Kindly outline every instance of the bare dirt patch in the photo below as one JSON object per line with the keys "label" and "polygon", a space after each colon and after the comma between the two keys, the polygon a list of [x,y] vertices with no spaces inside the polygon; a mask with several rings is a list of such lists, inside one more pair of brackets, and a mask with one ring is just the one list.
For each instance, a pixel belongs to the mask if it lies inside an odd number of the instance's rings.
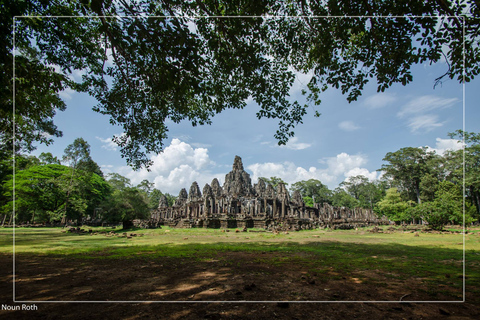
{"label": "bare dirt patch", "polygon": [[[398,279],[377,271],[346,273],[326,267],[323,272],[312,271],[308,264],[301,264],[302,259],[309,258],[293,253],[289,254],[272,252],[260,253],[229,252],[204,260],[187,258],[143,257],[117,259],[109,258],[84,259],[56,256],[16,255],[16,301],[70,301],[69,303],[37,302],[38,311],[0,311],[0,318],[7,319],[180,319],[351,319],[427,319],[431,318],[468,319],[480,318],[480,298],[468,295],[465,303],[408,303],[408,301],[461,301],[461,289],[440,287],[432,294],[432,288],[420,279]],[[1,281],[1,303],[12,305],[12,255],[0,255]],[[364,302],[338,303],[338,301],[399,301],[403,303],[370,303]],[[299,263],[281,263],[286,259],[298,259]],[[86,301],[81,303],[71,301]]]}

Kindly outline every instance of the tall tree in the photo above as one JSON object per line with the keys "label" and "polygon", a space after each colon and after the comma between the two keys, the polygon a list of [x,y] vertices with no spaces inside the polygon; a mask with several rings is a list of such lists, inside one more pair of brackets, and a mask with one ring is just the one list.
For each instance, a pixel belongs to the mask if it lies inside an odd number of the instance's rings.
{"label": "tall tree", "polygon": [[110,185],[115,189],[118,190],[122,190],[127,188],[132,187],[130,179],[124,177],[117,173],[111,173],[107,174],[107,180]]}
{"label": "tall tree", "polygon": [[280,178],[275,176],[269,178],[263,177],[259,177],[259,180],[263,180],[266,184],[270,184],[276,191],[276,187],[281,183],[285,185],[286,186],[289,184],[287,183]]}
{"label": "tall tree", "polygon": [[76,176],[79,171],[81,175],[88,175],[91,179],[91,175],[99,172],[103,176],[97,164],[91,159],[90,152],[90,144],[82,138],[76,138],[72,144],[68,145],[64,151],[63,161],[69,164],[72,170],[71,171],[70,182],[65,186],[66,194],[64,211],[64,215],[61,222],[65,225],[70,203],[70,195],[76,184],[79,187]]}
{"label": "tall tree", "polygon": [[391,188],[386,191],[386,195],[382,200],[377,203],[377,208],[380,213],[386,216],[390,219],[394,221],[405,221],[410,220],[410,216],[406,213],[410,205],[407,201],[403,201],[400,194],[396,188]]}
{"label": "tall tree", "polygon": [[380,170],[384,172],[386,177],[391,178],[397,183],[399,188],[407,193],[409,199],[421,203],[420,182],[425,175],[434,171],[432,164],[432,162],[436,157],[435,152],[428,152],[425,147],[421,148],[407,147],[394,152],[387,153],[383,160],[388,163],[382,165]]}
{"label": "tall tree", "polygon": [[[163,195],[161,191],[158,189],[154,188],[149,194],[148,196],[149,206],[150,209],[154,209],[158,208],[160,200]],[[168,203],[168,200],[167,201]]]}
{"label": "tall tree", "polygon": [[[444,57],[448,64],[444,74],[439,74],[437,82],[446,77],[460,81],[473,79],[480,71],[478,2],[473,0],[455,1],[438,0],[430,1],[413,0],[407,3],[392,0],[380,1],[273,1],[149,1],[115,2],[111,0],[55,2],[29,0],[10,2],[2,7],[0,64],[2,73],[0,91],[2,154],[8,154],[13,147],[15,131],[17,148],[32,149],[34,142],[50,143],[53,137],[62,135],[52,122],[55,112],[66,108],[58,93],[67,88],[88,93],[99,101],[94,110],[110,116],[110,123],[122,126],[125,134],[114,138],[127,162],[136,168],[149,164],[148,153],[161,151],[167,135],[167,119],[174,122],[189,121],[194,125],[211,123],[213,115],[227,109],[242,109],[251,96],[258,105],[257,118],[277,118],[279,122],[275,136],[281,145],[294,135],[294,129],[302,120],[311,104],[320,105],[322,92],[333,87],[341,90],[350,102],[356,100],[370,80],[377,81],[377,91],[384,91],[397,82],[405,86],[412,81],[411,66],[420,63],[435,63]],[[307,97],[307,104],[290,99],[289,92],[294,82],[296,72],[312,73],[304,93]],[[83,79],[74,81],[70,77],[75,70],[85,71]],[[13,114],[13,84],[17,111]],[[305,17],[309,15],[330,16],[326,18]],[[253,16],[240,19],[230,16]],[[15,51],[12,45],[15,29]],[[16,73],[12,79],[14,60]],[[297,16],[293,20],[282,16]],[[111,53],[111,63],[105,63]]]}
{"label": "tall tree", "polygon": [[53,154],[49,152],[46,152],[48,153],[42,152],[39,157],[39,159],[42,163],[47,164],[61,164],[60,160],[55,156],[51,155]]}
{"label": "tall tree", "polygon": [[[464,150],[460,150],[452,152],[448,152],[446,156],[446,165],[449,172],[449,179],[458,184],[463,185],[463,178],[465,177],[465,181],[466,195],[472,202],[475,205],[477,218],[480,218],[480,133],[466,132],[458,130],[448,135],[452,138],[456,138],[465,143]],[[465,166],[465,175],[463,173],[463,163]]]}
{"label": "tall tree", "polygon": [[345,188],[347,192],[349,192],[355,199],[359,200],[361,195],[362,187],[368,183],[369,182],[368,178],[362,175],[358,175],[356,176],[352,176],[348,178],[344,181],[340,183],[340,186]]}
{"label": "tall tree", "polygon": [[[71,179],[73,168],[57,164],[42,164],[32,166],[16,172],[15,179],[15,196],[16,214],[19,222],[28,221],[48,222],[59,221],[65,217],[70,220],[80,221],[86,214],[93,215],[94,210],[110,194],[110,188],[103,178],[96,174],[86,175],[77,175],[72,183]],[[2,207],[5,215],[13,212],[13,176],[3,184],[8,200]],[[65,209],[67,194],[69,199],[67,208]]]}
{"label": "tall tree", "polygon": [[310,179],[308,180],[304,180],[294,183],[291,187],[292,191],[299,191],[303,197],[308,197],[312,199],[312,203],[331,203],[332,191],[328,189],[328,187],[316,179]]}
{"label": "tall tree", "polygon": [[343,207],[352,208],[352,209],[359,206],[360,204],[358,200],[353,197],[342,188],[338,187],[334,189],[332,196],[332,205],[336,207]]}
{"label": "tall tree", "polygon": [[372,182],[366,177],[362,175],[355,176],[351,176],[344,181],[340,183],[340,186],[344,188],[348,193],[358,201],[360,207],[373,209],[376,203],[383,197],[385,192],[385,188],[381,182],[377,181]]}
{"label": "tall tree", "polygon": [[143,179],[137,186],[137,188],[141,190],[147,194],[148,195],[154,190],[154,186],[155,184],[146,179]]}
{"label": "tall tree", "polygon": [[108,200],[104,204],[103,217],[112,222],[122,222],[124,230],[133,226],[133,219],[145,219],[149,217],[150,210],[147,198],[143,192],[136,188],[128,187],[127,188],[115,190]]}
{"label": "tall tree", "polygon": [[465,213],[463,209],[463,200],[462,189],[460,186],[448,181],[441,181],[438,185],[434,200],[430,202],[424,202],[409,210],[426,221],[432,229],[441,230],[447,223],[456,224],[462,224],[465,216],[465,222],[467,225],[474,221],[471,214],[476,211],[470,204],[466,203]]}

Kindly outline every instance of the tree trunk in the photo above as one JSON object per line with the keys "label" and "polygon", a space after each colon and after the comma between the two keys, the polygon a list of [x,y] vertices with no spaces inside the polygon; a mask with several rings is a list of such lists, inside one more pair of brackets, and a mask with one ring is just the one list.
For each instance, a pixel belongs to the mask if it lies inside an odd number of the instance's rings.
{"label": "tree trunk", "polygon": [[2,228],[4,226],[7,215],[8,214],[5,214],[2,220]]}
{"label": "tree trunk", "polygon": [[35,219],[36,210],[35,208],[32,216],[31,222],[32,226],[35,222],[34,223]]}
{"label": "tree trunk", "polygon": [[417,199],[417,203],[420,204],[421,204],[420,192],[419,187],[418,185],[415,185],[415,192]]}
{"label": "tree trunk", "polygon": [[471,186],[470,188],[473,200],[473,203],[476,207],[477,216],[479,216],[480,218],[480,192],[476,191],[474,187]]}
{"label": "tree trunk", "polygon": [[75,161],[74,166],[72,172],[72,173],[69,185],[67,192],[67,194],[65,204],[65,208],[64,215],[63,215],[61,224],[65,226],[66,226],[67,220],[66,222],[66,217],[68,204],[69,196],[71,191],[71,187],[73,182],[73,179],[75,171],[76,166],[76,162]]}
{"label": "tree trunk", "polygon": [[129,229],[133,227],[133,221],[129,220],[130,221],[122,221],[123,227],[123,229]]}

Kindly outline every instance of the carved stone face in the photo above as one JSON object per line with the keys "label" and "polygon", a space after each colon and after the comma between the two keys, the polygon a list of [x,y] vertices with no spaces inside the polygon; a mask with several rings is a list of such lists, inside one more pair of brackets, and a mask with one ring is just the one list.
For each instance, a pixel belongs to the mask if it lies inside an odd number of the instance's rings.
{"label": "carved stone face", "polygon": [[187,192],[185,188],[182,188],[179,194],[178,199],[187,199],[188,197],[188,196]]}
{"label": "carved stone face", "polygon": [[213,191],[209,184],[206,184],[203,189],[203,196],[204,198],[213,197]]}
{"label": "carved stone face", "polygon": [[211,186],[213,194],[216,197],[220,197],[222,194],[222,187],[221,187],[219,182],[217,178],[214,178],[212,181]]}
{"label": "carved stone face", "polygon": [[266,188],[266,190],[265,194],[266,198],[270,198],[270,199],[275,197],[275,192],[273,188],[269,183]]}
{"label": "carved stone face", "polygon": [[168,207],[168,201],[165,195],[162,195],[162,197],[160,199],[158,208],[164,208]]}
{"label": "carved stone face", "polygon": [[243,165],[241,157],[237,156],[235,156],[235,157],[232,170],[235,171],[243,171]]}
{"label": "carved stone face", "polygon": [[200,199],[201,199],[202,196],[198,185],[196,181],[192,183],[192,184],[189,191],[188,198],[189,201],[196,201]]}
{"label": "carved stone face", "polygon": [[223,187],[223,193],[227,196],[241,197],[242,196],[254,196],[254,194],[251,182],[250,175],[243,170],[243,164],[240,157],[236,155],[234,162],[232,171],[228,173],[225,177],[225,183]]}

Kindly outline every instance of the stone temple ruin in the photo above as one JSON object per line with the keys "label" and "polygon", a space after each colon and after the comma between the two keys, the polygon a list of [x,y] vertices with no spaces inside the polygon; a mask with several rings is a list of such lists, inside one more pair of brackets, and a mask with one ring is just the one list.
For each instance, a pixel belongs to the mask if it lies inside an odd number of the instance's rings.
{"label": "stone temple ruin", "polygon": [[389,222],[378,218],[372,210],[359,208],[352,209],[334,207],[328,204],[317,204],[313,207],[306,206],[300,193],[296,190],[291,197],[284,183],[280,183],[276,189],[262,180],[252,186],[250,175],[244,170],[241,158],[237,155],[234,160],[232,171],[226,174],[223,188],[215,177],[210,185],[206,184],[201,192],[197,182],[193,182],[188,192],[183,188],[172,207],[168,207],[166,197],[161,198],[158,209],[153,212],[150,221],[149,225],[167,225],[171,227],[190,228],[194,227],[213,228],[255,228],[292,230],[311,229],[317,227],[326,227],[344,229],[350,229],[370,225],[385,224]]}

